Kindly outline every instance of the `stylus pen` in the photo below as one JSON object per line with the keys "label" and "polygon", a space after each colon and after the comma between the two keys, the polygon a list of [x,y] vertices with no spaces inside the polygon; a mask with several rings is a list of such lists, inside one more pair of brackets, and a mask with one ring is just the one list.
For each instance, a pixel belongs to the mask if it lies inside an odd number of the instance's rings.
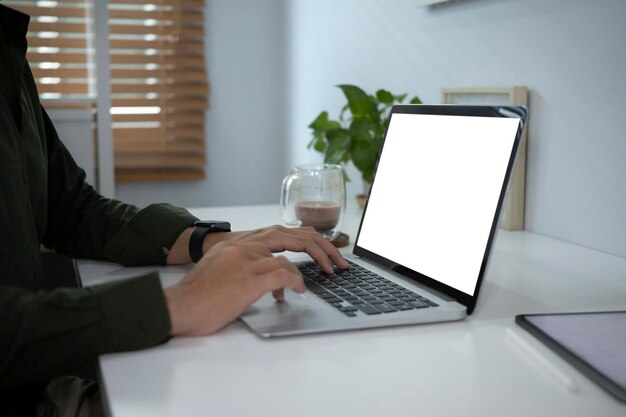
{"label": "stylus pen", "polygon": [[571,392],[578,392],[579,389],[576,383],[568,376],[547,359],[518,334],[509,327],[508,326],[505,330],[506,335],[512,343],[541,367],[547,373],[554,379],[565,387]]}

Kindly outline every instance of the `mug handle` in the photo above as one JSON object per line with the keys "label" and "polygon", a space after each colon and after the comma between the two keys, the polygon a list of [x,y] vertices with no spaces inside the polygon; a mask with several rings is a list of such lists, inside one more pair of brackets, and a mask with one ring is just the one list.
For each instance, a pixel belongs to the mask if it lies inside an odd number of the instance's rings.
{"label": "mug handle", "polygon": [[291,188],[294,182],[298,178],[294,175],[289,175],[283,179],[282,185],[280,205],[282,219],[287,225],[292,226],[299,226],[300,223],[295,217],[293,210],[291,202],[292,198],[291,193]]}

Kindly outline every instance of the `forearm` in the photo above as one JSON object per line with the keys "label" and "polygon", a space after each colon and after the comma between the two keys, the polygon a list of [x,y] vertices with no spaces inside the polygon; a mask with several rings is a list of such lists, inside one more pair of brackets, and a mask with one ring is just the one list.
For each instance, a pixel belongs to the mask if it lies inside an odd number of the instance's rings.
{"label": "forearm", "polygon": [[188,249],[189,241],[193,228],[185,228],[176,240],[173,246],[171,247],[167,256],[166,263],[169,265],[175,265],[186,264],[191,263],[191,260]]}
{"label": "forearm", "polygon": [[48,116],[43,112],[46,134],[48,157],[48,196],[47,221],[43,244],[49,248],[73,257],[90,258],[105,258],[127,266],[138,265],[164,264],[170,247],[181,232],[198,220],[184,209],[165,204],[154,204],[140,210],[135,206],[101,196],[95,189],[85,182],[85,174],[76,164],[67,150],[60,141]]}
{"label": "forearm", "polygon": [[170,323],[162,288],[157,273],[151,273],[134,279],[118,281],[88,288],[74,289],[61,289],[46,293],[33,293],[14,287],[0,287],[0,311],[3,323],[0,329],[0,389],[22,386],[43,382],[60,375],[68,374],[104,353],[144,348],[165,341],[170,333]]}

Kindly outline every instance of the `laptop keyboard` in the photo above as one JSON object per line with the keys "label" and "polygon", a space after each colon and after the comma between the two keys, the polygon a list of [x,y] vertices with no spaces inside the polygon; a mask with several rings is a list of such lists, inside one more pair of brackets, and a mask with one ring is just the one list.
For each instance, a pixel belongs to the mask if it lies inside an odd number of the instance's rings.
{"label": "laptop keyboard", "polygon": [[296,265],[302,273],[307,289],[323,300],[349,317],[357,317],[359,311],[367,315],[383,314],[438,306],[439,305],[426,298],[354,263],[349,261],[350,266],[348,270],[335,270],[333,274],[325,274],[314,261],[297,263]]}

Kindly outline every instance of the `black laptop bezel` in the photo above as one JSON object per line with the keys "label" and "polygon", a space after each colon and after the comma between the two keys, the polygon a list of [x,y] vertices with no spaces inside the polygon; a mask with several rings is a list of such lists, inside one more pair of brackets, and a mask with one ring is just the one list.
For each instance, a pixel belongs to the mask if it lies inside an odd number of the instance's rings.
{"label": "black laptop bezel", "polygon": [[[396,105],[392,107],[390,122],[394,114],[417,114],[451,116],[497,117],[502,118],[515,118],[520,120],[506,172],[503,182],[499,199],[495,213],[473,295],[467,294],[423,274],[378,255],[358,245],[363,221],[367,212],[368,204],[365,205],[354,246],[353,254],[371,261],[452,298],[462,304],[466,306],[468,315],[472,313],[475,308],[500,218],[508,184],[513,171],[515,161],[521,141],[523,130],[526,124],[528,109],[523,106],[477,106],[455,105]],[[379,154],[370,192],[374,187],[380,158]],[[387,126],[381,148],[381,154],[384,147],[388,130]]]}

